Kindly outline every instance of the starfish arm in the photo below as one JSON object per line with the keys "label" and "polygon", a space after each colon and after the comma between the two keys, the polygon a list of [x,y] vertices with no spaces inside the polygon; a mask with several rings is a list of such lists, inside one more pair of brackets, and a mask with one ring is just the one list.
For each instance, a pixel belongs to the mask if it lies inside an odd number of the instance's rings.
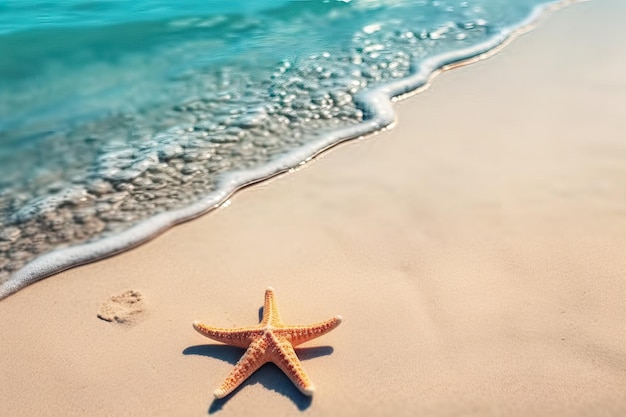
{"label": "starfish arm", "polygon": [[239,386],[253,373],[265,363],[268,361],[266,357],[266,351],[269,344],[267,338],[261,337],[251,343],[244,355],[242,356],[226,379],[218,389],[214,391],[214,396],[219,399],[223,398],[229,394]]}
{"label": "starfish arm", "polygon": [[275,295],[274,291],[272,287],[268,287],[265,292],[265,298],[263,310],[263,317],[261,323],[262,326],[270,325],[275,326],[279,326],[283,324],[279,313],[275,299]]}
{"label": "starfish arm", "polygon": [[216,341],[224,343],[228,345],[244,348],[247,348],[250,344],[252,340],[262,334],[263,331],[254,327],[230,329],[208,326],[197,321],[196,320],[193,324],[194,329],[205,336]]}
{"label": "starfish arm", "polygon": [[341,316],[336,316],[331,319],[323,322],[307,326],[287,326],[281,329],[277,329],[277,332],[285,337],[290,338],[292,346],[296,346],[321,336],[336,328],[343,320]]}
{"label": "starfish arm", "polygon": [[305,372],[291,344],[288,340],[280,340],[274,336],[274,344],[270,360],[276,364],[289,378],[303,394],[309,396],[313,395],[315,388],[308,376]]}

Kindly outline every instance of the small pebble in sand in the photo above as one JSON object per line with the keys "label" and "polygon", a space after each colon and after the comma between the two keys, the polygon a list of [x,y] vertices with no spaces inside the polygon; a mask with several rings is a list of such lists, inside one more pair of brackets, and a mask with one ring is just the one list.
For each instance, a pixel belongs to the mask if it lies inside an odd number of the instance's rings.
{"label": "small pebble in sand", "polygon": [[99,318],[106,321],[129,325],[135,324],[145,311],[146,307],[143,299],[143,295],[138,291],[132,290],[128,290],[119,295],[115,295],[106,300],[101,306],[98,313]]}

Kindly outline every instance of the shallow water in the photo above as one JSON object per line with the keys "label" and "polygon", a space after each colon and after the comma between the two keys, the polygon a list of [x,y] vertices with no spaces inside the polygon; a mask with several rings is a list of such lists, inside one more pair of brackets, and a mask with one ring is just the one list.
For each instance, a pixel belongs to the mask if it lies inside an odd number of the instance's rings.
{"label": "shallow water", "polygon": [[293,166],[347,136],[356,136],[385,126],[392,120],[380,98],[367,92],[384,91],[382,100],[417,87],[437,66],[495,46],[547,2],[538,0],[332,1],[196,1],[130,0],[42,2],[33,0],[9,0],[0,4],[0,194],[0,298],[49,273],[138,244],[165,227],[215,206],[242,184]]}

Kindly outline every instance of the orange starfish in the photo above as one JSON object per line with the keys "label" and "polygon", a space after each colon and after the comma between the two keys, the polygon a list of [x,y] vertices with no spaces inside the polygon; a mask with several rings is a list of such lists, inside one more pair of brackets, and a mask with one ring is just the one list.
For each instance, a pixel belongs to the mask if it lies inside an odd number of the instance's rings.
{"label": "orange starfish", "polygon": [[287,375],[303,394],[310,396],[314,393],[314,387],[307,375],[304,371],[299,360],[294,351],[294,347],[320,336],[336,328],[342,321],[342,317],[338,316],[326,321],[314,325],[292,326],[284,324],[279,314],[274,297],[274,291],[271,287],[266,290],[262,321],[259,325],[234,329],[220,328],[207,326],[197,321],[193,322],[193,327],[204,336],[226,344],[247,349],[230,374],[223,383],[214,393],[216,398],[222,398],[226,396],[244,382],[247,378],[264,364],[268,362],[273,362]]}

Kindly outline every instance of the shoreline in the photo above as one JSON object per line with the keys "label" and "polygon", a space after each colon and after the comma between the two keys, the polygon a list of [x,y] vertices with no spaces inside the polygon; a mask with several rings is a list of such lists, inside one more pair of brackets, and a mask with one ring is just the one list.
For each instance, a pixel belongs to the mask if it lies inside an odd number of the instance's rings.
{"label": "shoreline", "polygon": [[222,176],[217,190],[198,201],[185,207],[155,215],[128,229],[111,236],[92,242],[74,245],[67,248],[54,250],[37,257],[9,276],[6,281],[0,283],[0,300],[38,281],[75,267],[108,258],[142,245],[177,225],[193,220],[218,208],[240,191],[247,188],[293,171],[342,144],[377,134],[394,126],[398,115],[393,106],[397,102],[426,90],[438,75],[446,71],[475,63],[497,54],[511,42],[531,29],[549,14],[581,0],[553,0],[544,4],[535,6],[529,16],[514,26],[507,27],[484,42],[464,49],[444,53],[425,60],[407,77],[381,86],[375,90],[358,93],[355,98],[359,108],[373,114],[372,118],[359,124],[334,131],[306,146],[301,147],[262,167],[253,170],[237,171]]}
{"label": "shoreline", "polygon": [[[626,262],[621,251],[626,245],[626,193],[622,190],[626,169],[625,121],[622,114],[626,64],[618,41],[625,32],[619,17],[626,5],[617,0],[584,3],[548,15],[543,23],[490,59],[447,72],[421,94],[395,104],[400,122],[396,127],[322,155],[295,175],[280,176],[235,194],[229,207],[172,228],[145,244],[108,259],[71,269],[36,283],[0,301],[2,345],[0,397],[8,415],[249,415],[469,415],[548,416],[623,415],[626,411],[626,337],[624,333],[626,301]],[[215,326],[236,327],[257,324],[264,288],[274,286],[282,317],[287,323],[308,324],[340,314],[346,319],[339,328],[297,351],[318,392],[308,401],[275,366],[265,366],[227,400],[215,403],[211,396],[243,352],[201,338],[191,327],[195,319]],[[140,291],[146,308],[129,326],[105,322],[96,317],[102,302],[129,289]]]}

